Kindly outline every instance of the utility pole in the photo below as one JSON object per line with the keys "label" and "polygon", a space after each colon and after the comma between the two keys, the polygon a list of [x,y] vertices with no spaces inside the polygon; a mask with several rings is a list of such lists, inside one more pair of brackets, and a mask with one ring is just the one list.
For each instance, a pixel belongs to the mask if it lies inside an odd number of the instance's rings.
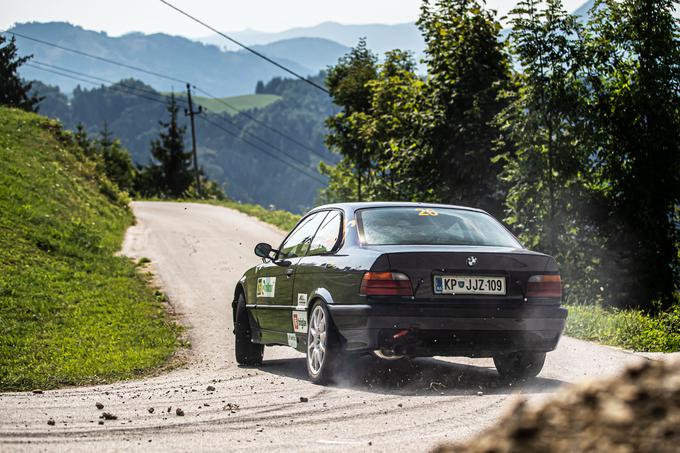
{"label": "utility pole", "polygon": [[193,166],[194,166],[195,180],[198,193],[200,197],[202,192],[201,190],[200,179],[197,155],[195,125],[194,116],[203,112],[203,108],[199,105],[198,111],[193,111],[193,106],[191,94],[191,87],[189,83],[187,84],[188,109],[185,109],[185,115],[190,117],[191,132],[192,140]]}

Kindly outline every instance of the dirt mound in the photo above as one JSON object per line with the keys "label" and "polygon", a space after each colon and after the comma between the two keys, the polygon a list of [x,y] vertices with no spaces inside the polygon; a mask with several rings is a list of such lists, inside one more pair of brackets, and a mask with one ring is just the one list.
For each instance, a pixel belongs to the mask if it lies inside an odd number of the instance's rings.
{"label": "dirt mound", "polygon": [[680,361],[671,362],[658,362],[646,361],[626,369],[621,375],[607,380],[588,382],[564,390],[537,408],[529,407],[521,401],[495,425],[470,442],[456,445],[441,445],[435,449],[434,453],[465,452],[503,453],[508,452],[581,452],[585,451],[628,452],[676,452],[680,450]]}

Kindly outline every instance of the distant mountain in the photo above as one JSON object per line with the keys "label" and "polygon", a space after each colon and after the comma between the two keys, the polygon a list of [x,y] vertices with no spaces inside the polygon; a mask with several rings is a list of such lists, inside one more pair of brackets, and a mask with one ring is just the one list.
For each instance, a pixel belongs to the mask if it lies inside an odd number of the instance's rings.
{"label": "distant mountain", "polygon": [[[422,54],[424,47],[424,41],[420,32],[415,23],[405,23],[393,25],[378,24],[356,25],[347,25],[334,22],[325,22],[312,27],[299,27],[276,33],[261,32],[254,30],[234,31],[229,35],[248,45],[261,45],[283,40],[298,38],[321,38],[333,41],[347,47],[355,46],[361,37],[366,37],[369,48],[380,54],[393,49],[398,48],[411,51],[418,55]],[[224,38],[215,35],[200,39],[203,42],[224,47],[229,44]]]}
{"label": "distant mountain", "polygon": [[334,41],[322,38],[294,38],[274,42],[264,45],[257,45],[251,46],[256,50],[279,61],[286,60],[293,61],[315,72],[326,69],[330,65],[336,64],[339,58],[346,54],[351,49]]}
{"label": "distant mountain", "polygon": [[591,10],[595,3],[595,0],[588,0],[573,12],[572,14],[579,17],[585,18],[589,15],[589,11]]}
{"label": "distant mountain", "polygon": [[[140,33],[133,33],[118,37],[111,37],[105,33],[86,30],[81,27],[62,22],[17,24],[10,30],[32,37],[171,76],[181,80],[188,80],[217,96],[230,96],[253,92],[258,81],[267,81],[286,73],[254,55],[239,51],[226,52],[215,46],[208,45],[181,37],[162,34],[145,35]],[[35,60],[113,81],[134,77],[150,85],[159,91],[182,91],[186,88],[179,82],[174,82],[82,56],[17,37],[17,45],[21,55],[33,54]],[[288,45],[284,43],[267,46],[262,50],[277,57],[279,62],[304,75],[318,74],[318,68],[343,51],[339,47],[324,41],[317,45],[313,42],[305,41],[313,48],[318,49],[318,54],[328,51],[328,56],[320,57],[316,63],[311,55],[305,59],[312,67],[287,59],[285,55],[302,55],[302,42],[295,40]],[[77,85],[88,86],[80,82],[24,65],[20,70],[23,78],[40,80],[48,84],[59,86],[63,92],[71,92]]]}

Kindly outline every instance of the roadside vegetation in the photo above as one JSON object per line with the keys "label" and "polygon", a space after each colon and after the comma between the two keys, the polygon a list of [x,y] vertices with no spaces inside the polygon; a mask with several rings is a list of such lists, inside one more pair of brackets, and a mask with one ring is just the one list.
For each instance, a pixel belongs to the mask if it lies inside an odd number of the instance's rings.
{"label": "roadside vegetation", "polygon": [[636,351],[657,352],[671,352],[680,351],[680,304],[676,304],[671,310],[664,311],[658,314],[650,314],[638,309],[621,309],[588,305],[575,305],[567,306],[569,313],[565,334],[577,338]]}
{"label": "roadside vegetation", "polygon": [[125,230],[133,221],[126,195],[97,170],[97,164],[78,146],[74,136],[62,130],[57,122],[20,110],[0,106],[0,267],[0,390],[21,390],[103,382],[134,377],[164,365],[178,348],[179,327],[170,320],[162,307],[161,298],[129,259],[115,255],[121,244]]}
{"label": "roadside vegetation", "polygon": [[297,223],[302,216],[284,210],[270,209],[254,204],[241,203],[230,200],[208,200],[207,203],[237,210],[262,221],[270,224],[286,232],[290,231]]}

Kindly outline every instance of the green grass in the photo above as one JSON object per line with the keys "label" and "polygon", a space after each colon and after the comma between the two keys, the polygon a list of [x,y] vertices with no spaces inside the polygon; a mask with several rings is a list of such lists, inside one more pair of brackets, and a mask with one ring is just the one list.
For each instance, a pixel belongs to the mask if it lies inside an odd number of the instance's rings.
{"label": "green grass", "polygon": [[301,218],[301,216],[282,210],[269,210],[259,205],[253,204],[244,204],[229,200],[193,200],[197,202],[201,202],[234,209],[256,218],[262,221],[270,224],[282,230],[287,232],[291,230]]}
{"label": "green grass", "polygon": [[585,340],[593,341],[636,351],[657,352],[671,352],[680,351],[680,305],[676,305],[673,309],[655,316],[651,316],[638,310],[620,310],[603,308],[598,306],[576,305],[568,305],[569,312],[565,334]]}
{"label": "green grass", "polygon": [[57,123],[37,115],[0,107],[0,277],[0,390],[19,390],[103,382],[134,377],[164,365],[179,346],[180,328],[169,319],[161,304],[161,295],[150,287],[147,280],[129,259],[113,255],[119,249],[126,229],[134,221],[126,200],[109,181],[97,174],[94,166]]}
{"label": "green grass", "polygon": [[[259,108],[263,108],[281,99],[281,96],[270,94],[251,94],[231,97],[217,98],[239,110],[249,110]],[[208,97],[192,96],[194,102],[201,105],[209,110],[210,112],[219,113],[225,112],[233,115],[237,113],[231,108],[219,101]]]}

